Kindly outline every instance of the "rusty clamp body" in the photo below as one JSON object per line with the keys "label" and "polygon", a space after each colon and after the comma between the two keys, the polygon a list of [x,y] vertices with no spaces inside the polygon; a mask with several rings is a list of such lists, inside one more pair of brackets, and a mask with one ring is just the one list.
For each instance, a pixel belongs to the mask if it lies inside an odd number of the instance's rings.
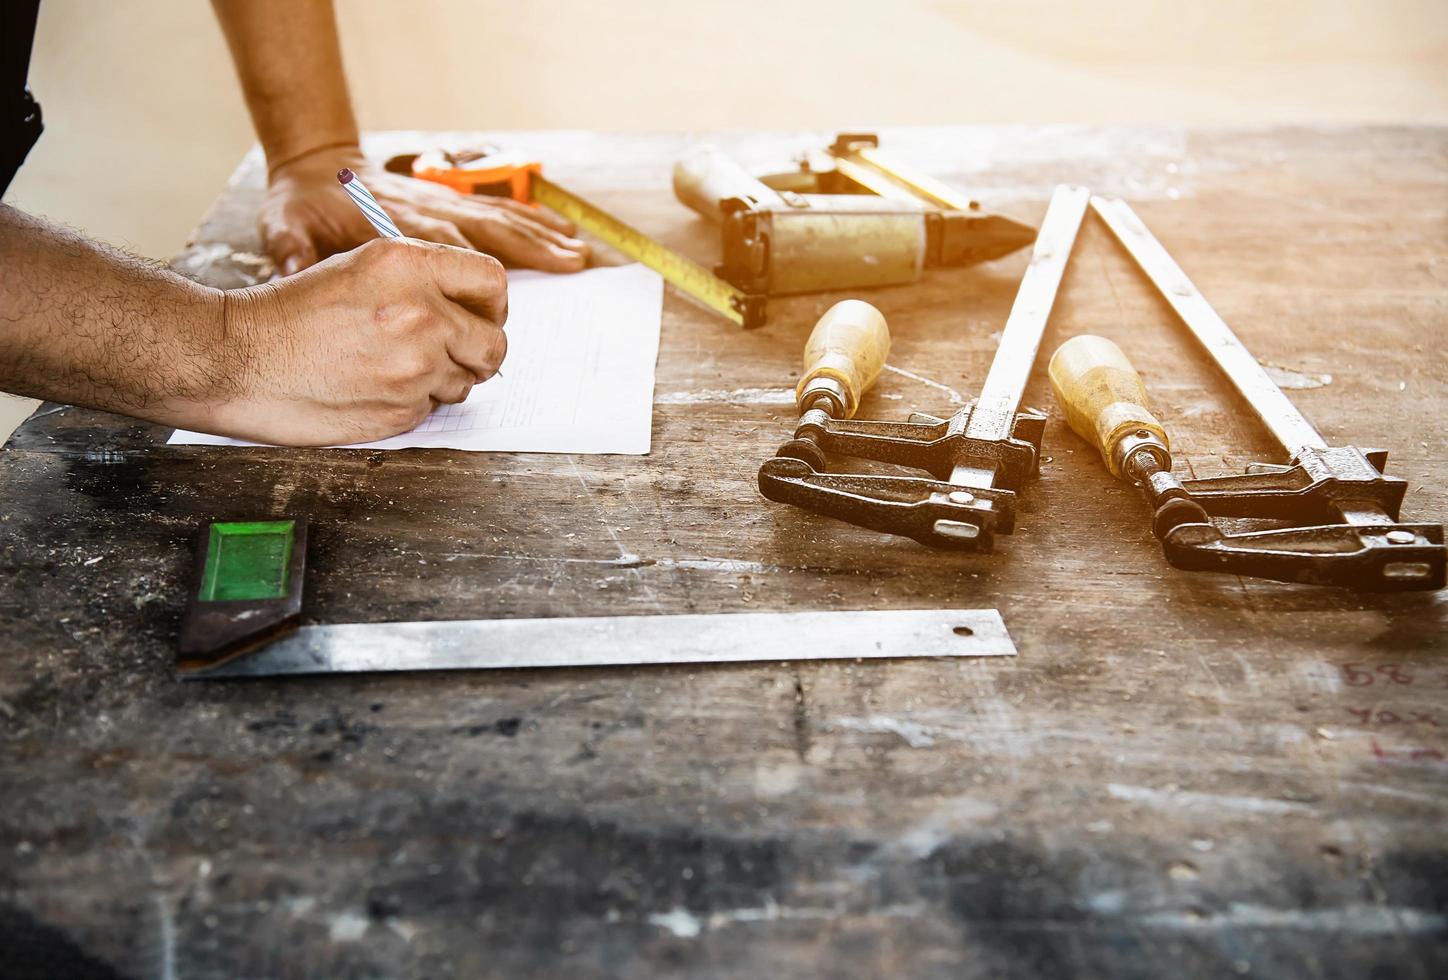
{"label": "rusty clamp body", "polygon": [[[1448,556],[1441,524],[1401,522],[1399,515],[1408,484],[1404,480],[1383,475],[1387,451],[1329,446],[1314,426],[1296,408],[1126,203],[1116,199],[1092,198],[1092,206],[1285,451],[1287,464],[1253,464],[1246,474],[1179,481],[1147,454],[1136,453],[1128,470],[1156,509],[1153,528],[1170,563],[1182,569],[1220,571],[1281,581],[1347,587],[1368,593],[1443,589]],[[1281,522],[1276,528],[1226,533],[1211,520],[1212,516]]]}
{"label": "rusty clamp body", "polygon": [[[759,489],[769,499],[799,506],[877,531],[908,537],[933,547],[990,552],[996,535],[1014,530],[1017,494],[1037,471],[1045,414],[1018,406],[1090,194],[1084,188],[1063,186],[1056,190],[1034,246],[1033,255],[978,399],[948,418],[915,415],[907,422],[848,420],[833,417],[838,406],[825,397],[804,402],[794,436],[759,471]],[[827,469],[830,455],[870,459],[925,471],[934,479],[871,473],[832,473]]]}

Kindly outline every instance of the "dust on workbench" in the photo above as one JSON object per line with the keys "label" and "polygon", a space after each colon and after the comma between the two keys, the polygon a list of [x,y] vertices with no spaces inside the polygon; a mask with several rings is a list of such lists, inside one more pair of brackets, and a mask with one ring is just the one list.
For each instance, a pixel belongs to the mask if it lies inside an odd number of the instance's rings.
{"label": "dust on workbench", "polygon": [[[732,329],[670,291],[665,300],[652,456],[641,458],[166,448],[162,429],[73,408],[32,419],[0,455],[0,612],[7,626],[0,640],[0,930],[27,938],[7,952],[101,975],[255,976],[498,975],[920,976],[1443,975],[1448,908],[1445,609],[1441,595],[1363,596],[1169,569],[1162,560],[1143,505],[1053,413],[1039,480],[1024,491],[1017,530],[990,556],[938,553],[761,500],[753,474],[793,425],[790,390],[807,330],[837,294],[780,301],[762,331]],[[1438,520],[1445,511],[1444,269],[1448,269],[1448,133],[1437,129],[1116,130],[956,128],[881,132],[893,154],[974,191],[987,205],[1035,222],[1062,178],[1126,198],[1261,359],[1331,383],[1291,393],[1330,441],[1390,448],[1389,470],[1410,479],[1405,515]],[[1011,661],[774,664],[178,684],[169,670],[193,535],[205,520],[292,514],[311,518],[307,615],[317,622],[771,610],[999,606],[1022,654]],[[1113,338],[1138,366],[1189,476],[1237,472],[1272,446],[1102,227],[1087,219],[1042,350],[1083,331]],[[861,408],[865,418],[947,413],[979,387],[1026,259],[1021,255],[870,294],[896,337],[889,369]],[[666,174],[684,139],[541,132],[490,137],[533,149],[553,176],[703,262],[715,231],[671,200]],[[250,158],[178,262],[204,261],[208,281],[237,286],[260,273],[233,256],[260,253],[253,226],[262,173]],[[753,172],[775,170],[831,134],[738,134],[717,141]],[[371,145],[378,156],[441,141],[437,134],[396,134]],[[1054,410],[1041,364],[1025,403]]]}

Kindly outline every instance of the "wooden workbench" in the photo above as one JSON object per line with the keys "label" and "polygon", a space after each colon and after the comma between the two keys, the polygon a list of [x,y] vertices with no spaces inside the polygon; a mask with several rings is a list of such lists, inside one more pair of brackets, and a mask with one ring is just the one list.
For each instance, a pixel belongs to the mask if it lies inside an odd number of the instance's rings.
{"label": "wooden workbench", "polygon": [[[742,333],[670,292],[665,299],[652,454],[643,458],[165,447],[166,430],[97,412],[48,405],[20,428],[0,458],[0,975],[87,977],[874,976],[1271,976],[1432,978],[1448,971],[1448,650],[1443,594],[1374,597],[1169,569],[1149,531],[1146,508],[1053,413],[1039,482],[1025,491],[1018,530],[991,555],[943,554],[772,504],[757,495],[754,472],[793,425],[781,402],[812,321],[837,295],[776,302],[769,327]],[[1127,197],[1256,354],[1297,380],[1292,396],[1332,442],[1391,448],[1389,470],[1410,480],[1405,515],[1441,521],[1448,478],[1443,422],[1448,399],[1448,130],[1407,128],[1226,131],[946,128],[884,132],[885,146],[1023,219],[1039,220],[1052,183],[1067,179]],[[305,514],[313,523],[306,611],[311,622],[955,606],[1000,608],[1021,653],[1015,660],[781,664],[180,683],[171,666],[194,533],[209,519]],[[1087,217],[1043,349],[1085,330],[1114,337],[1136,361],[1191,473],[1228,474],[1274,450],[1103,227]],[[946,414],[979,386],[1026,260],[1024,254],[871,294],[896,336],[891,365],[861,415]],[[501,136],[540,154],[554,176],[702,260],[710,260],[712,229],[671,200],[668,165],[689,140],[561,133]],[[263,177],[249,158],[175,264],[209,284],[243,286],[259,274],[253,216]],[[833,134],[726,135],[715,140],[757,171],[788,168],[793,154]],[[373,143],[378,155],[437,139],[396,133]],[[1041,369],[1026,401],[1055,409]]]}

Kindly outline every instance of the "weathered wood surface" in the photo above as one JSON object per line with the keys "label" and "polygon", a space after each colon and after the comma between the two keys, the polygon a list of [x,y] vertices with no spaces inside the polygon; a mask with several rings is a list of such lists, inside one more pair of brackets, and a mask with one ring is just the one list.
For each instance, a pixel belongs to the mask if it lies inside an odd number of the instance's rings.
{"label": "weathered wood surface", "polygon": [[[6,968],[25,976],[1052,976],[1275,975],[1430,978],[1448,971],[1448,636],[1443,595],[1369,597],[1169,569],[1160,558],[1141,502],[1053,414],[1040,481],[1025,492],[1019,529],[992,556],[945,555],[767,503],[753,475],[792,424],[775,393],[790,387],[805,334],[834,295],[776,303],[772,325],[744,334],[667,295],[652,456],[646,458],[165,448],[163,430],[90,411],[42,409],[0,454],[0,923]],[[1441,521],[1448,478],[1441,418],[1448,409],[1448,131],[1429,129],[1178,131],[959,128],[886,132],[886,146],[1025,218],[1039,219],[1052,182],[1069,179],[1127,197],[1261,359],[1332,383],[1291,393],[1331,440],[1393,449],[1389,469],[1411,480],[1405,513]],[[998,605],[1022,653],[1015,661],[852,663],[490,673],[183,685],[170,670],[193,533],[208,519],[291,514],[312,519],[307,611],[313,621]],[[1134,360],[1193,474],[1229,473],[1273,450],[1101,225],[1087,217],[1044,350],[1083,330],[1114,337]],[[872,294],[896,335],[890,371],[862,408],[865,418],[945,411],[980,383],[1025,261],[1023,255]],[[669,197],[667,167],[686,139],[531,134],[554,175],[698,257],[710,259],[711,230]],[[246,282],[259,171],[246,165],[177,264],[218,285]],[[757,169],[779,168],[825,133],[718,138]],[[1027,401],[1052,405],[1043,370]]]}

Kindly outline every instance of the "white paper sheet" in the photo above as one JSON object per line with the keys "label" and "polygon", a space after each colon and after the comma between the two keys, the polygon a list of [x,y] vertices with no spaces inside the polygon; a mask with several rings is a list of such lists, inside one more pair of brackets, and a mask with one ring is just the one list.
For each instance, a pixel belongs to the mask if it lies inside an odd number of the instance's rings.
{"label": "white paper sheet", "polygon": [[[391,449],[428,447],[483,451],[546,452],[588,454],[647,454],[650,449],[653,391],[661,322],[662,278],[646,267],[636,264],[561,275],[524,271],[509,271],[508,351],[502,375],[475,387],[465,403],[438,407],[416,430],[382,440],[345,448]],[[178,429],[168,441],[172,444],[245,446],[258,444]]]}

